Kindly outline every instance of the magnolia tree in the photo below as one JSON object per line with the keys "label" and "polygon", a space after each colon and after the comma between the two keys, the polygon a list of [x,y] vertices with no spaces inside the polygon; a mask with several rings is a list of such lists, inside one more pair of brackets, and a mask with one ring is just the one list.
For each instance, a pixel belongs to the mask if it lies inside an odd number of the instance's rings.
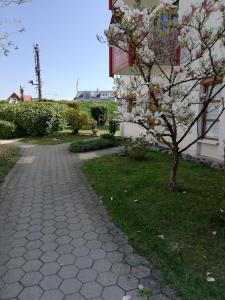
{"label": "magnolia tree", "polygon": [[[11,42],[10,35],[7,31],[0,31],[0,50],[3,54],[7,56],[9,52],[9,50],[12,46],[15,49],[17,49],[17,45],[14,44],[12,40]],[[28,2],[30,2],[30,0],[0,0],[0,8],[6,7],[7,6],[11,4],[22,4]],[[3,21],[5,20],[0,20],[0,26],[3,26],[3,24],[10,23],[10,24],[15,23],[20,23],[20,21],[16,20],[10,20]],[[18,32],[22,32],[25,30],[23,26],[22,28],[19,29]]]}
{"label": "magnolia tree", "polygon": [[[191,5],[184,15],[178,14],[178,8],[169,2],[164,2],[152,11],[140,7],[130,8],[121,0],[116,0],[112,23],[105,33],[108,44],[131,54],[133,59],[133,66],[129,80],[125,80],[121,77],[116,79],[116,91],[120,104],[119,112],[121,121],[136,123],[142,126],[147,132],[155,143],[167,145],[173,155],[173,163],[171,168],[170,187],[172,191],[177,191],[176,174],[181,154],[205,136],[217,122],[224,111],[224,99],[219,95],[225,86],[223,79],[225,71],[225,7],[222,0],[205,0]],[[199,125],[203,117],[208,112],[216,114],[214,121],[200,130]],[[198,135],[190,135],[192,131],[198,131]],[[190,136],[194,137],[190,141]]]}

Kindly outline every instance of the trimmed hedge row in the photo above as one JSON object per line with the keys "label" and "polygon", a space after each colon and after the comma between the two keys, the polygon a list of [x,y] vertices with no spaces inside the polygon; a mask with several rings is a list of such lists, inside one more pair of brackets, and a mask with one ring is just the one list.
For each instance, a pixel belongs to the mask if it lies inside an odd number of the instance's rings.
{"label": "trimmed hedge row", "polygon": [[[29,103],[7,104],[9,103],[0,105],[0,120],[11,122],[15,125],[15,136],[43,136],[49,134],[47,133],[56,132],[60,130],[65,126],[64,113],[66,106],[52,103],[40,103]],[[4,137],[3,136],[0,131],[0,137]]]}
{"label": "trimmed hedge row", "polygon": [[15,135],[16,129],[16,125],[15,127],[14,123],[2,120],[0,120],[0,137],[3,138],[13,138]]}
{"label": "trimmed hedge row", "polygon": [[119,145],[119,141],[115,139],[111,138],[112,139],[98,138],[100,139],[90,140],[85,140],[76,142],[71,144],[70,147],[70,151],[73,152],[77,153],[78,152],[85,152],[99,150],[117,146]]}

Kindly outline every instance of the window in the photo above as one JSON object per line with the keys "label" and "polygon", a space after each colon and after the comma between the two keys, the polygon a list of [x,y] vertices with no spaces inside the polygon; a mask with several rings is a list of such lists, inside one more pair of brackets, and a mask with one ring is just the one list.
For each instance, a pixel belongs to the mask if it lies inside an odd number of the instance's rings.
{"label": "window", "polygon": [[[216,95],[212,103],[209,104],[203,118],[203,132],[207,131],[210,126],[215,122],[215,123],[210,130],[206,133],[205,138],[210,139],[218,140],[219,136],[219,120],[217,120],[220,112],[221,97],[221,93],[219,91],[218,95],[217,93],[221,87],[219,83],[214,88],[213,87],[212,96],[216,94]],[[210,95],[212,87],[211,85],[207,85],[209,86],[204,86],[206,100],[209,95]]]}

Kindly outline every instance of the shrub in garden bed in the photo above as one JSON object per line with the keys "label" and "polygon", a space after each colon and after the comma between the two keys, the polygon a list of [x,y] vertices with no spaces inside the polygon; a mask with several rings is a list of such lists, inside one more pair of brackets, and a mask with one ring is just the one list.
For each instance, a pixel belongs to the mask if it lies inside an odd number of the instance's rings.
{"label": "shrub in garden bed", "polygon": [[92,140],[86,140],[77,142],[70,145],[70,151],[73,152],[85,152],[99,150],[117,146],[119,145],[119,141],[115,139],[110,139],[98,138],[100,139]]}
{"label": "shrub in garden bed", "polygon": [[29,135],[34,136],[43,136],[49,133],[56,132],[63,129],[65,122],[63,115],[64,109],[65,111],[65,106],[52,103],[41,103],[21,103],[13,105],[14,104],[4,104],[0,106],[0,119],[14,123],[16,127],[16,136],[27,136]]}
{"label": "shrub in garden bed", "polygon": [[107,107],[103,106],[94,106],[92,107],[91,108],[91,112],[92,118],[96,120],[98,125],[98,126],[102,126],[105,125],[108,117],[108,111]]}
{"label": "shrub in garden bed", "polygon": [[86,128],[89,124],[89,118],[87,114],[82,112],[80,112],[79,108],[75,108],[71,107],[65,111],[65,117],[69,126],[70,126],[74,134],[78,134],[80,129],[83,129],[86,125]]}
{"label": "shrub in garden bed", "polygon": [[133,160],[135,160],[140,161],[145,159],[148,152],[148,144],[146,140],[145,136],[141,136],[132,141],[125,147],[127,156]]}
{"label": "shrub in garden bed", "polygon": [[16,128],[15,124],[14,123],[2,120],[0,120],[0,138],[4,138],[2,139],[9,138],[13,138],[15,136]]}
{"label": "shrub in garden bed", "polygon": [[113,136],[114,136],[116,132],[118,129],[118,121],[116,120],[111,119],[110,121],[109,119],[109,134]]}

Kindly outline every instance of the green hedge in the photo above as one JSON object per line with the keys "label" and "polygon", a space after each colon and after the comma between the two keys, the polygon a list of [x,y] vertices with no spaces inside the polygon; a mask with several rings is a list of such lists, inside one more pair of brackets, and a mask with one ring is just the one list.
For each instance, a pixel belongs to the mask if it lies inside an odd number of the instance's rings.
{"label": "green hedge", "polygon": [[85,140],[73,143],[70,146],[70,151],[73,152],[77,153],[78,152],[85,152],[99,150],[108,148],[118,146],[119,144],[118,140],[114,139],[110,139],[98,138],[100,139],[90,140]]}
{"label": "green hedge", "polygon": [[0,138],[4,138],[2,139],[9,138],[13,138],[15,136],[16,128],[15,124],[14,123],[3,120],[0,120]]}
{"label": "green hedge", "polygon": [[62,129],[65,124],[65,121],[63,116],[65,108],[65,106],[57,104],[51,103],[40,103],[32,103],[4,104],[0,106],[0,119],[14,123],[16,127],[16,136],[29,136],[27,135],[35,136],[42,136],[46,135],[51,132],[56,132]]}

